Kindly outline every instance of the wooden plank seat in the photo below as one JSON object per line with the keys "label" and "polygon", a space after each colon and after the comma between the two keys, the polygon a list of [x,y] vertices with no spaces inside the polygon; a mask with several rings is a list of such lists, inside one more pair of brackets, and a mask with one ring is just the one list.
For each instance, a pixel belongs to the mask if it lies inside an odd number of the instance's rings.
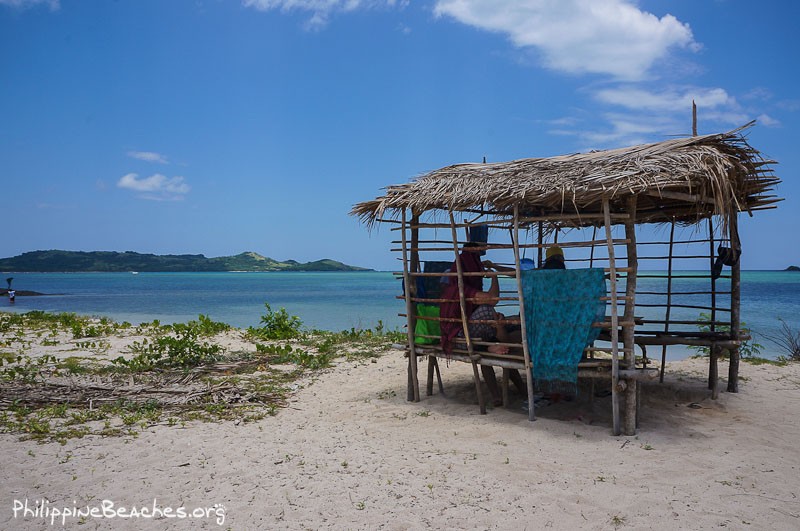
{"label": "wooden plank seat", "polygon": [[[504,406],[508,407],[509,370],[516,369],[522,374],[527,373],[521,344],[489,342],[482,341],[478,338],[473,341],[473,356],[464,348],[453,347],[451,354],[446,354],[439,345],[414,343],[417,357],[427,356],[429,361],[427,374],[426,395],[430,397],[433,393],[433,377],[436,376],[440,394],[445,394],[437,358],[502,368],[503,372],[501,384],[502,397]],[[607,351],[589,346],[586,350],[583,357],[578,364],[578,378],[590,378],[611,379],[612,371],[612,359],[608,357],[596,357],[595,353]],[[645,367],[620,369],[619,374],[621,380],[655,380],[658,376],[658,369]],[[511,348],[507,354],[490,353],[484,349],[491,345],[504,345]],[[410,350],[405,346],[406,357]]]}

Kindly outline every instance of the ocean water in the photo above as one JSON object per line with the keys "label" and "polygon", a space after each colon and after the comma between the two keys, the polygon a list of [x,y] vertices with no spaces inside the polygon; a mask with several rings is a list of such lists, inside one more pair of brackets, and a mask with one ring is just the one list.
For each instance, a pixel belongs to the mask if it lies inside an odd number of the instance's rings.
{"label": "ocean water", "polygon": [[[290,314],[299,316],[306,327],[336,331],[354,328],[372,328],[380,321],[389,329],[400,329],[406,320],[396,314],[405,312],[404,302],[396,298],[401,292],[401,283],[391,272],[273,272],[265,273],[18,273],[1,275],[3,279],[12,275],[14,289],[41,292],[49,295],[33,297],[18,296],[15,305],[0,299],[0,310],[19,312],[38,310],[103,316],[136,324],[157,319],[164,323],[185,322],[202,314],[237,327],[257,326],[268,302],[274,310],[284,306]],[[751,330],[755,341],[764,345],[767,355],[781,353],[766,337],[780,334],[781,318],[792,330],[800,330],[800,273],[779,271],[744,271],[742,275],[742,296],[741,319]],[[707,289],[711,280],[698,276],[704,274],[687,272],[689,278],[675,279],[674,291],[693,292]],[[665,278],[638,278],[638,292],[663,291],[666,285]],[[703,310],[695,308],[674,308],[672,319],[695,320]],[[690,306],[704,306],[707,302],[699,295],[683,295],[673,297],[673,302]],[[637,306],[636,315],[658,320],[663,310]],[[664,297],[653,295],[638,295],[637,304],[656,304],[665,301]],[[682,357],[691,352],[679,347],[670,349],[669,358]],[[504,290],[515,291],[513,280],[501,284]],[[725,291],[730,281],[721,278],[717,288]],[[730,306],[727,297],[721,296],[718,306]],[[509,307],[504,313],[514,313]]]}
{"label": "ocean water", "polygon": [[37,310],[103,316],[136,324],[157,319],[164,323],[185,322],[202,314],[237,327],[257,326],[268,302],[274,311],[284,306],[290,314],[299,316],[306,327],[337,331],[353,328],[372,328],[381,320],[388,328],[401,327],[403,320],[396,315],[404,308],[404,302],[396,299],[402,286],[391,273],[373,272],[346,272],[192,273],[141,273],[125,273],[10,273],[2,277],[13,276],[13,288],[49,294],[47,296],[17,297],[14,306],[3,300],[0,308],[18,312]]}

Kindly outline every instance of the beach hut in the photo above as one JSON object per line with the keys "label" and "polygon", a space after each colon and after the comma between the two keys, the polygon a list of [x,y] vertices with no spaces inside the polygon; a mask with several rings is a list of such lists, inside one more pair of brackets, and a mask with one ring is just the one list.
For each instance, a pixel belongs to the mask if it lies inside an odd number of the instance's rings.
{"label": "beach hut", "polygon": [[[480,364],[503,368],[503,396],[507,396],[509,370],[517,369],[526,374],[530,420],[534,420],[534,388],[540,375],[537,338],[571,323],[548,322],[546,326],[530,315],[537,299],[526,279],[538,269],[528,270],[532,260],[541,268],[544,250],[556,244],[565,251],[568,270],[601,268],[605,276],[603,293],[596,298],[606,311],[590,325],[601,334],[581,351],[574,371],[577,377],[609,380],[614,434],[637,432],[640,381],[662,377],[668,348],[699,347],[709,350],[709,387],[715,399],[718,392],[717,358],[726,350],[730,357],[727,391],[738,392],[739,348],[747,338],[740,328],[740,263],[739,214],[774,208],[780,199],[772,193],[779,181],[767,160],[747,143],[744,132],[752,123],[731,132],[665,140],[661,142],[611,150],[497,163],[470,163],[448,166],[425,174],[405,184],[388,186],[381,197],[356,204],[351,212],[370,228],[386,223],[396,235],[392,251],[400,253],[402,285],[407,322],[408,400],[419,401],[418,358],[428,356],[427,395],[432,394],[434,372],[443,388],[437,359],[442,357],[471,363],[481,412],[486,412],[478,368]],[[499,354],[488,352],[486,338],[470,338],[467,324],[462,322],[464,339],[445,354],[431,325],[420,327],[419,322],[441,324],[444,318],[420,309],[448,301],[424,286],[455,279],[460,287],[457,301],[465,308],[464,282],[471,273],[462,270],[459,251],[482,226],[489,237],[474,248],[507,258],[508,271],[479,273],[484,276],[503,275],[499,304],[522,317],[507,322],[520,328],[521,340]],[[660,348],[661,364],[647,355]],[[455,264],[453,271],[426,265]]]}

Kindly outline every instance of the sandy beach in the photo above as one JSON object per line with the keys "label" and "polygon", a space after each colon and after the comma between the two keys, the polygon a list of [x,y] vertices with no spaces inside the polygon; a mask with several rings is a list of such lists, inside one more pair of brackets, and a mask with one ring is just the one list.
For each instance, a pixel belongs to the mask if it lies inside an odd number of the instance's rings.
{"label": "sandy beach", "polygon": [[[41,529],[61,526],[71,529],[714,529],[797,529],[800,524],[800,494],[797,409],[800,404],[800,363],[782,366],[742,364],[739,394],[722,393],[714,402],[704,384],[706,362],[695,358],[669,364],[666,383],[646,386],[639,434],[632,437],[610,435],[610,399],[583,392],[574,400],[537,406],[538,421],[530,422],[517,394],[509,409],[495,408],[480,416],[468,364],[441,365],[446,395],[422,396],[421,403],[407,403],[405,361],[400,351],[392,351],[375,360],[337,361],[335,366],[302,379],[288,406],[256,422],[189,423],[184,426],[154,425],[131,437],[85,437],[56,442],[21,441],[18,434],[0,434],[4,460],[0,476],[0,529]],[[87,516],[61,516],[65,510],[95,510]]]}

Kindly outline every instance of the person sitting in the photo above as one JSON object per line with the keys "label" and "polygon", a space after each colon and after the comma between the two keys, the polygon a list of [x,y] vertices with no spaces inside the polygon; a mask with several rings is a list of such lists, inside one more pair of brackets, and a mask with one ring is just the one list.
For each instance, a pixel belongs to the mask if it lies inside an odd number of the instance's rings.
{"label": "person sitting", "polygon": [[[465,312],[469,317],[467,326],[470,338],[479,338],[483,341],[504,343],[521,341],[521,334],[517,332],[508,333],[505,322],[506,317],[495,309],[499,299],[499,281],[497,276],[492,276],[490,289],[483,292],[483,277],[478,275],[463,275],[463,284],[465,303]],[[457,276],[450,276],[448,285],[443,289],[442,297],[445,301],[440,304],[440,316],[444,319],[441,323],[441,345],[444,352],[449,354],[458,338],[464,338],[458,280]],[[471,249],[476,245],[467,243],[459,256],[462,273],[482,273],[486,271],[485,265],[497,270],[498,266],[489,261],[481,262],[479,251]],[[502,404],[499,389],[494,371],[491,366],[482,365],[481,369],[496,406]],[[506,345],[490,345],[486,351],[496,354],[507,354],[509,349]],[[521,391],[526,389],[518,371],[511,370],[511,379]],[[455,261],[450,272],[458,271]]]}
{"label": "person sitting", "polygon": [[554,245],[547,248],[545,262],[541,269],[566,269],[563,251],[560,246]]}

